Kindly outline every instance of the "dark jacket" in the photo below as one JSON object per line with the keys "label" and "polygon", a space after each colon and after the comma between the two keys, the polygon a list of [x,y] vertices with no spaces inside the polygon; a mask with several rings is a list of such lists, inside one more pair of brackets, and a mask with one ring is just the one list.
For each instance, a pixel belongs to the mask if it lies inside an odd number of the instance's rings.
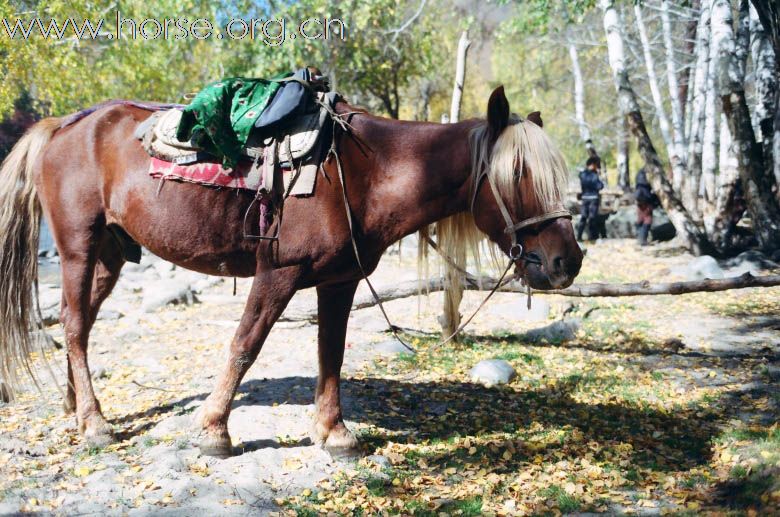
{"label": "dark jacket", "polygon": [[635,197],[638,203],[645,203],[654,206],[660,205],[658,197],[653,192],[651,186],[647,178],[645,170],[643,168],[638,171],[636,179]]}
{"label": "dark jacket", "polygon": [[582,197],[583,200],[589,200],[598,199],[600,190],[604,188],[603,182],[601,181],[597,172],[589,169],[585,169],[581,171],[579,176],[581,185]]}

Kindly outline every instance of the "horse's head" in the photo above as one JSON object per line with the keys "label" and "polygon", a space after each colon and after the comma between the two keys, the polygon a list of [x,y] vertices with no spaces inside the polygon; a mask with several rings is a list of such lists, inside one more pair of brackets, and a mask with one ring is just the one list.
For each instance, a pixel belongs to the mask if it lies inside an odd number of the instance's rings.
{"label": "horse's head", "polygon": [[525,278],[531,287],[538,289],[562,288],[570,285],[580,270],[583,255],[575,237],[570,217],[563,204],[568,181],[568,172],[562,155],[542,129],[542,119],[538,112],[531,113],[526,119],[511,114],[503,87],[498,87],[489,99],[486,125],[476,128],[472,136],[472,152],[476,177],[472,201],[472,210],[477,226],[515,262],[517,275]]}

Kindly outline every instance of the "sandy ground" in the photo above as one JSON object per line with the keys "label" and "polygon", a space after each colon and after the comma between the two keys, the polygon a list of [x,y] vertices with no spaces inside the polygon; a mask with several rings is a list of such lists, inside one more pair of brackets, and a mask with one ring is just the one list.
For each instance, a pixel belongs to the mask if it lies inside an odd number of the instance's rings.
{"label": "sandy ground", "polygon": [[[31,389],[14,402],[0,405],[0,515],[26,511],[74,515],[106,514],[167,515],[265,514],[278,511],[277,500],[312,487],[355,460],[334,458],[308,440],[308,430],[313,414],[313,391],[316,380],[316,326],[307,322],[281,322],[275,326],[258,359],[242,383],[228,424],[237,455],[224,461],[201,456],[193,440],[192,415],[209,392],[225,360],[224,352],[240,317],[250,281],[239,279],[235,297],[231,280],[211,280],[172,268],[159,260],[145,257],[147,265],[127,267],[114,294],[106,303],[91,337],[90,358],[97,395],[120,441],[100,451],[84,445],[75,428],[74,417],[62,415],[61,396],[44,368],[40,368],[41,394]],[[668,337],[683,340],[688,353],[737,358],[769,347],[775,356],[780,352],[779,327],[757,317],[740,329],[733,320],[713,316],[670,313],[662,300],[648,298],[641,300],[668,321]],[[523,331],[551,324],[572,302],[560,297],[536,297],[534,310],[526,311],[524,296],[498,293],[468,330],[478,334]],[[349,325],[344,377],[348,379],[378,355],[395,353],[383,319],[376,307],[353,312]],[[668,248],[654,248],[652,261],[635,251],[613,271],[616,280],[675,279],[691,257]],[[426,331],[436,331],[441,294],[389,302],[386,307],[396,325]],[[412,246],[405,246],[400,257],[396,252],[387,255],[372,278],[378,288],[417,278]],[[144,296],[160,286],[190,282],[199,301],[193,304],[166,305],[149,313],[144,310]],[[349,426],[360,432],[361,424],[349,418],[361,412],[361,392],[347,380],[344,389],[345,411]],[[618,241],[592,245],[587,261],[611,261],[627,245]],[[289,314],[315,306],[315,292],[309,290],[298,293],[288,309]],[[52,350],[47,355],[59,385],[63,385],[64,351]],[[461,312],[469,315],[485,293],[467,292]],[[58,297],[57,275],[48,275],[43,290],[50,300]],[[601,280],[604,274],[585,269],[582,281]],[[61,343],[63,330],[55,323],[48,330]]]}

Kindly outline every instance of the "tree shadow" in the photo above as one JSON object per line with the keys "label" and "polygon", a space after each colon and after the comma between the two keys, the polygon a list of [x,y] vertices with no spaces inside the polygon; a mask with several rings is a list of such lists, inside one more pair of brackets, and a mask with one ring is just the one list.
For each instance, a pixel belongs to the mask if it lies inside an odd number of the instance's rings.
{"label": "tree shadow", "polygon": [[[530,433],[533,428],[563,429],[565,434],[577,437],[546,444],[545,448],[555,448],[564,457],[578,455],[586,443],[607,461],[610,447],[619,446],[629,450],[634,467],[663,471],[674,471],[706,464],[710,458],[710,442],[719,431],[718,426],[729,415],[713,414],[703,418],[696,416],[696,408],[667,412],[648,407],[618,402],[588,404],[576,400],[576,392],[584,380],[575,376],[544,388],[520,390],[505,386],[488,388],[478,384],[450,381],[428,382],[406,382],[380,378],[346,379],[341,382],[346,419],[373,426],[380,431],[362,437],[367,451],[383,445],[390,440],[417,443],[425,441],[444,441],[455,437],[474,436],[492,436],[500,432]],[[313,402],[316,380],[308,376],[246,381],[239,390],[243,396],[234,403],[234,407],[249,405],[272,405],[276,403],[307,405]],[[509,463],[487,449],[474,456],[514,468],[530,460],[531,453],[520,448]],[[139,413],[145,416],[162,416],[190,402],[204,398],[206,394],[190,397]],[[244,446],[245,450],[281,446],[268,440],[259,440]],[[129,423],[138,415],[127,415],[116,423]],[[135,435],[149,427],[142,426],[124,434]],[[446,463],[445,456],[430,459]]]}

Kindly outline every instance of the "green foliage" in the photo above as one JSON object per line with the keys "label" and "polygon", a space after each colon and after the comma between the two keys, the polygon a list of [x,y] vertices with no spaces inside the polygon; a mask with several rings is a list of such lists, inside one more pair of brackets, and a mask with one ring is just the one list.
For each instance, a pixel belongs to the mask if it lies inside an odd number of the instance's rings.
{"label": "green foliage", "polygon": [[541,33],[550,30],[559,30],[567,25],[581,23],[588,12],[596,6],[596,0],[500,0],[500,3],[509,4],[516,4],[522,9],[517,9],[517,14],[508,22],[514,31]]}
{"label": "green foliage", "polygon": [[[0,118],[10,113],[15,100],[27,89],[33,94],[36,109],[46,114],[60,115],[111,98],[151,99],[172,102],[184,102],[185,95],[220,77],[243,75],[268,77],[281,70],[310,65],[319,67],[331,76],[334,87],[354,100],[398,117],[407,90],[414,81],[433,75],[445,49],[444,42],[456,33],[457,24],[446,24],[437,7],[428,7],[418,17],[413,16],[419,3],[390,0],[338,2],[331,0],[305,0],[275,4],[248,0],[213,2],[197,0],[147,2],[142,0],[127,0],[110,9],[89,0],[12,2],[0,0],[0,17],[8,19],[12,26],[18,17],[26,24],[36,15],[47,25],[52,18],[61,25],[70,16],[80,25],[85,18],[94,21],[105,19],[102,37],[76,39],[70,30],[66,39],[44,38],[36,33],[25,41],[19,35],[11,40],[0,26]],[[238,39],[213,37],[204,41],[191,37],[147,40],[142,37],[115,39],[117,9],[123,19],[143,20],[206,19],[222,25],[232,18],[285,20],[286,39],[283,43],[259,37]],[[338,24],[328,38],[306,39],[298,34],[300,22],[311,18],[343,21],[346,28],[344,39],[338,38]],[[279,11],[270,11],[272,5],[279,5]],[[241,26],[233,29],[241,35]],[[272,35],[277,27],[268,27]]]}

